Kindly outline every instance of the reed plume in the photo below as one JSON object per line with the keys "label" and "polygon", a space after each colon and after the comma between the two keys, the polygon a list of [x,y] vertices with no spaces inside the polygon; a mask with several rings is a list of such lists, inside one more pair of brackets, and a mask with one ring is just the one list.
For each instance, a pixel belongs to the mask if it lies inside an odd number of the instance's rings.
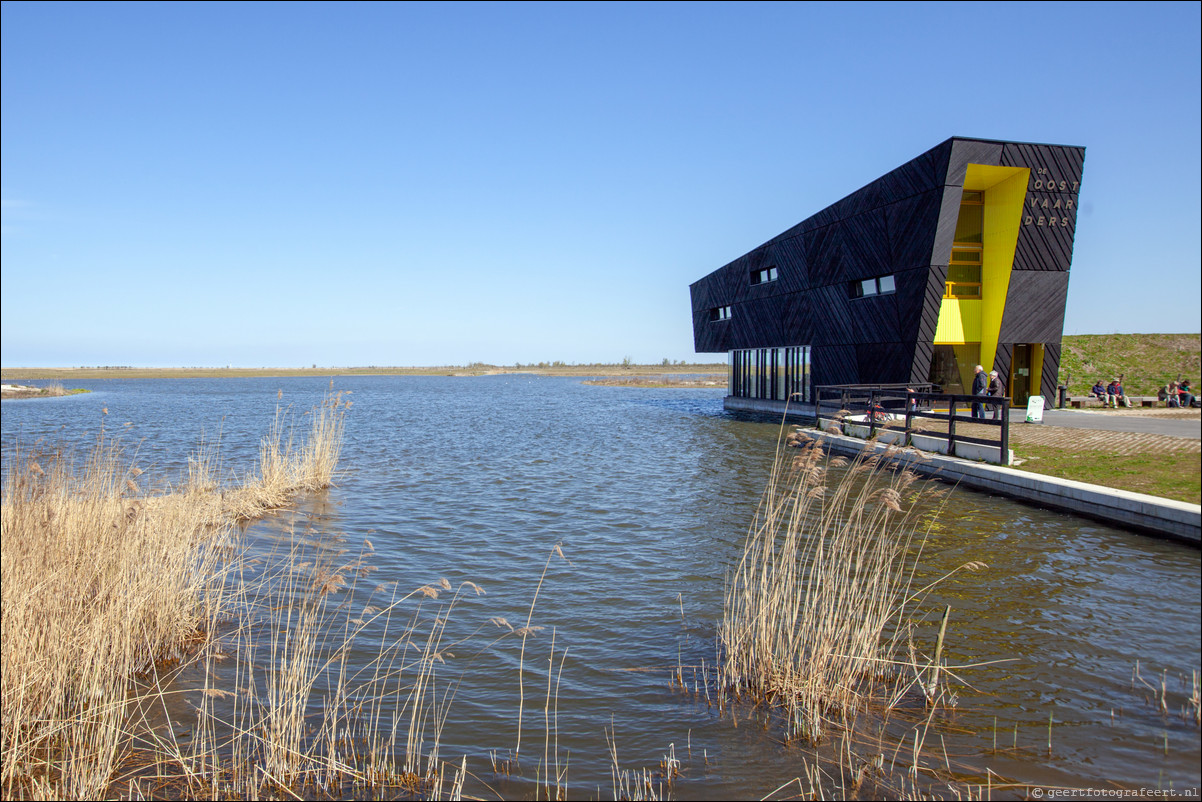
{"label": "reed plume", "polygon": [[[94,798],[106,794],[127,737],[130,691],[137,676],[186,657],[208,641],[226,610],[232,524],[333,482],[341,446],[343,409],[334,395],[315,412],[305,446],[280,448],[283,431],[280,415],[262,450],[260,468],[240,485],[224,488],[215,480],[216,450],[203,442],[191,458],[184,486],[153,494],[136,481],[142,472],[123,463],[119,444],[103,433],[80,465],[68,453],[30,454],[17,444],[6,453],[0,519],[3,534],[0,551],[0,783],[5,795],[38,798]],[[328,577],[325,584],[335,592],[343,579]]]}
{"label": "reed plume", "polygon": [[[914,478],[906,471],[890,473],[881,460],[862,454],[844,467],[836,460],[827,461],[819,445],[792,440],[801,447],[780,450],[746,541],[741,561],[728,580],[719,638],[722,652],[721,683],[734,694],[771,705],[785,712],[789,735],[816,745],[833,726],[850,727],[881,679],[890,673],[907,604],[917,542],[914,492],[907,490]],[[833,482],[829,475],[838,469],[842,474]]]}

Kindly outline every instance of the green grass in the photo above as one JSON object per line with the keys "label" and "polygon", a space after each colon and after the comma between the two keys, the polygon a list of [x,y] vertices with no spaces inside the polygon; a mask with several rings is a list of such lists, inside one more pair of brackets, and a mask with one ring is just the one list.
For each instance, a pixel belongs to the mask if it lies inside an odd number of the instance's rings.
{"label": "green grass", "polygon": [[1038,474],[1084,482],[1196,504],[1202,503],[1202,466],[1197,455],[1188,453],[1135,455],[1123,456],[1100,450],[1070,449],[1051,446],[1029,444],[1014,448],[1016,458],[1023,460],[1016,468]]}
{"label": "green grass", "polygon": [[1096,380],[1101,379],[1105,383],[1122,374],[1124,378],[1124,389],[1130,395],[1155,395],[1159,388],[1174,380],[1187,379],[1196,387],[1202,375],[1202,334],[1108,334],[1104,335],[1076,335],[1063,337],[1059,381],[1068,383],[1070,395],[1087,395]]}

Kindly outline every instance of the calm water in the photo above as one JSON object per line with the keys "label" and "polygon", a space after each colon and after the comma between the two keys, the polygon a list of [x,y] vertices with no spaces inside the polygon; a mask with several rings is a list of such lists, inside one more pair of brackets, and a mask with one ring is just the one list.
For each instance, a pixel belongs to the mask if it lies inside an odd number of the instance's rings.
{"label": "calm water", "polygon": [[[295,527],[315,543],[357,550],[370,538],[377,580],[408,588],[439,580],[474,581],[487,591],[455,609],[453,631],[470,633],[495,615],[522,626],[552,548],[559,543],[566,559],[552,558],[531,623],[547,628],[527,644],[528,679],[522,757],[528,779],[544,748],[543,701],[553,632],[557,665],[566,649],[558,691],[558,742],[572,798],[611,794],[607,730],[613,730],[622,769],[654,767],[671,747],[684,763],[677,798],[760,798],[799,774],[804,749],[780,744],[777,730],[738,707],[718,712],[667,686],[674,667],[712,663],[725,573],[737,559],[770,465],[779,427],[725,415],[718,390],[655,390],[584,386],[579,380],[510,375],[493,377],[350,377],[336,380],[335,389],[352,391],[342,463],[346,473],[337,487],[251,528],[250,541],[269,545]],[[1134,667],[1156,685],[1166,671],[1170,708],[1181,709],[1200,659],[1202,576],[1198,550],[957,488],[929,538],[923,572],[932,578],[972,559],[989,568],[955,576],[932,602],[953,607],[946,651],[950,664],[991,664],[960,670],[959,703],[943,741],[953,763],[1022,783],[1071,787],[1198,788],[1202,756],[1198,725],[1162,715],[1133,684]],[[322,399],[328,379],[76,381],[93,393],[60,399],[3,402],[3,442],[90,444],[103,422],[149,474],[177,478],[202,436],[219,441],[226,473],[249,470],[278,403],[291,406],[298,419]],[[460,679],[441,744],[444,759],[467,754],[470,769],[505,795],[533,795],[533,788],[492,776],[487,752],[510,753],[516,739],[518,639],[507,638],[467,664],[474,647],[446,674]],[[365,642],[357,660],[375,654]]]}

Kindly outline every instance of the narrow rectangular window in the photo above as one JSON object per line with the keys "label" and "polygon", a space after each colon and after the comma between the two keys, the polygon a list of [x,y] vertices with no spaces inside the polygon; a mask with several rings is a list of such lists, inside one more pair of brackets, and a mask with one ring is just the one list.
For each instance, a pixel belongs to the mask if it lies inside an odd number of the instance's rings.
{"label": "narrow rectangular window", "polygon": [[750,272],[750,284],[753,286],[778,280],[777,279],[777,269],[774,265],[766,268],[754,270]]}
{"label": "narrow rectangular window", "polygon": [[711,322],[717,322],[729,320],[731,317],[731,306],[723,306],[721,307],[717,307],[710,310],[710,318]]}
{"label": "narrow rectangular window", "polygon": [[791,403],[804,403],[808,401],[807,372],[809,346],[794,346],[785,349],[785,362],[784,389],[787,400]]}
{"label": "narrow rectangular window", "polygon": [[895,275],[888,275],[874,278],[852,281],[848,286],[849,296],[854,299],[892,293],[896,291]]}

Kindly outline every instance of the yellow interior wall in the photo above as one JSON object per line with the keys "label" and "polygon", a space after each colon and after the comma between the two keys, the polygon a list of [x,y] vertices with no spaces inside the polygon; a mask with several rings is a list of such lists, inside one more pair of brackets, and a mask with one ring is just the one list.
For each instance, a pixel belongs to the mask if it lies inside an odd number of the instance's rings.
{"label": "yellow interior wall", "polygon": [[983,250],[982,255],[982,298],[968,300],[944,299],[941,305],[934,342],[938,344],[980,343],[981,365],[990,366],[994,364],[1004,309],[1029,178],[1029,168],[1023,168],[968,164],[963,189],[973,191],[984,191]]}
{"label": "yellow interior wall", "polygon": [[934,339],[934,344],[960,344],[980,341],[983,300],[979,299],[943,299]]}

